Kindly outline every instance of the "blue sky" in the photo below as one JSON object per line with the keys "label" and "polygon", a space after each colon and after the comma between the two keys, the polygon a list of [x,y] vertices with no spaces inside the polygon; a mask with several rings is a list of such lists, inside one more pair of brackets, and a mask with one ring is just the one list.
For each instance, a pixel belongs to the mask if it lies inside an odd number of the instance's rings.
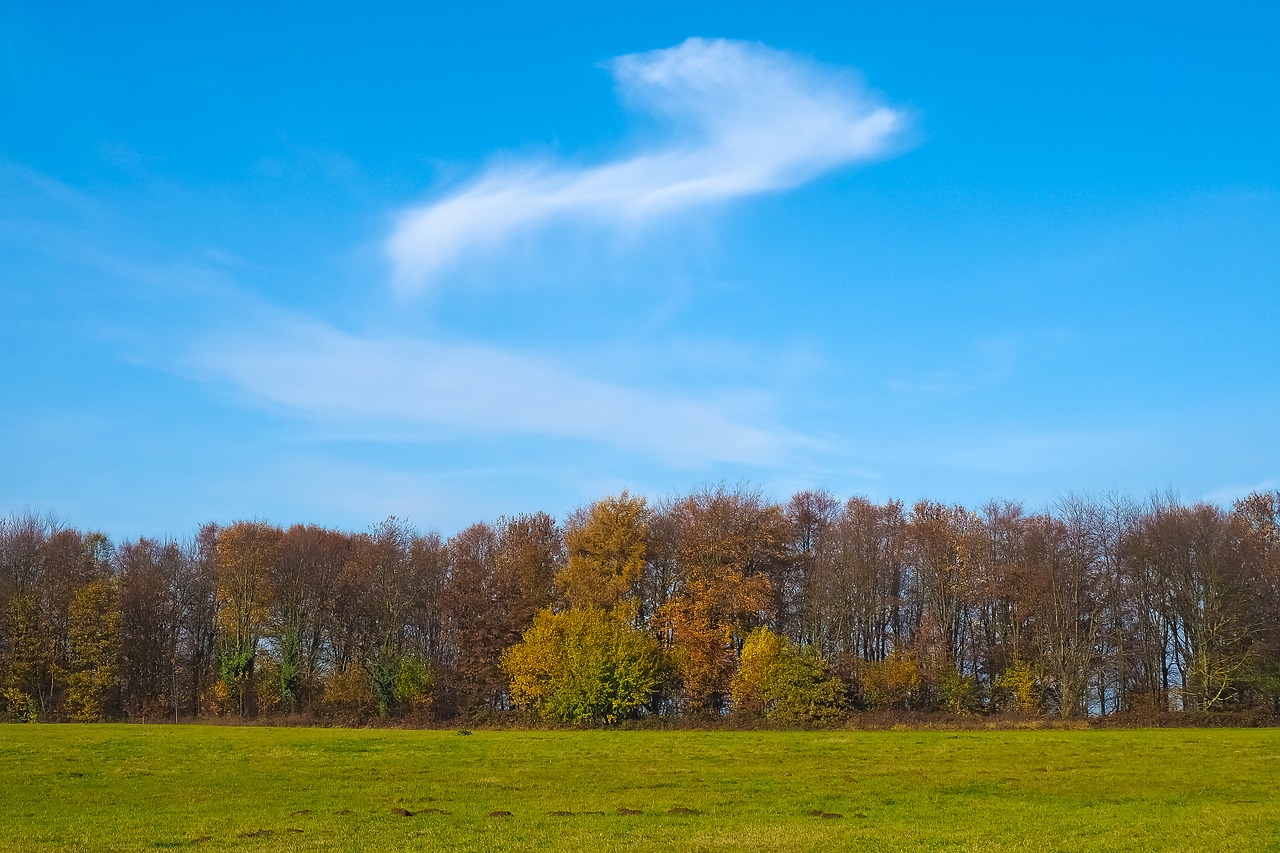
{"label": "blue sky", "polygon": [[729,4],[392,6],[116,4],[9,3],[0,19],[0,514],[35,509],[117,535],[187,535],[202,521],[253,517],[361,529],[392,512],[448,534],[473,521],[539,508],[557,515],[622,487],[657,498],[717,480],[752,483],[781,500],[797,489],[978,504],[997,495],[1040,507],[1067,491],[1178,489],[1185,498],[1220,500],[1280,484],[1280,155],[1280,22],[1270,6],[1165,4],[986,5]]}

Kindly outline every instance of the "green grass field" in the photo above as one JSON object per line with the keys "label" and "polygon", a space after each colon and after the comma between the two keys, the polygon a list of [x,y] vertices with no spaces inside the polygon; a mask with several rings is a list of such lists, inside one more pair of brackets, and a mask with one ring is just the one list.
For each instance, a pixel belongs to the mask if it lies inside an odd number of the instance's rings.
{"label": "green grass field", "polygon": [[1280,730],[756,732],[455,732],[141,725],[0,725],[0,850],[378,850],[431,849],[860,850],[1280,851]]}

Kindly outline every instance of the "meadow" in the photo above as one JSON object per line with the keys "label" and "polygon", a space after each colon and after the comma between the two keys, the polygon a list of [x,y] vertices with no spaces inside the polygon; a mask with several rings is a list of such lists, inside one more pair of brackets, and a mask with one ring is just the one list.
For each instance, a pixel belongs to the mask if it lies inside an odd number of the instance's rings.
{"label": "meadow", "polygon": [[438,731],[100,724],[0,726],[0,850],[611,850],[683,850],[1234,851],[1280,850],[1280,729],[741,732],[659,731]]}

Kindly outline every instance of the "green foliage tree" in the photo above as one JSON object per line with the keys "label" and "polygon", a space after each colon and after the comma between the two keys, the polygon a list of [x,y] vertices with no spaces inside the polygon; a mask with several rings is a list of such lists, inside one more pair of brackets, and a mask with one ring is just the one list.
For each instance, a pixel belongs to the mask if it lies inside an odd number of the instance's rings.
{"label": "green foliage tree", "polygon": [[945,667],[938,673],[936,680],[937,702],[941,708],[951,713],[963,715],[973,713],[982,708],[982,694],[974,677],[957,672],[953,667]]}
{"label": "green foliage tree", "polygon": [[810,646],[800,647],[765,626],[754,630],[745,640],[739,664],[731,683],[731,695],[736,712],[763,716],[780,722],[805,724],[826,722],[837,718],[844,712],[846,687],[842,681],[830,673],[826,663],[816,649]]}
{"label": "green foliage tree", "polygon": [[279,695],[282,709],[289,713],[298,710],[303,686],[303,674],[301,666],[301,658],[302,652],[300,631],[293,625],[286,625],[278,636],[278,663],[276,675],[276,689]]}
{"label": "green foliage tree", "polygon": [[503,667],[511,677],[511,698],[516,705],[538,712],[545,719],[576,724],[613,724],[638,714],[658,693],[666,672],[660,644],[650,635],[595,607],[556,613],[549,609],[539,612],[521,640],[503,655]]}
{"label": "green foliage tree", "polygon": [[411,654],[400,655],[389,649],[383,648],[368,663],[369,682],[373,693],[377,714],[383,718],[402,715],[407,712],[425,710],[430,702],[434,683],[434,677],[428,665],[418,656]]}
{"label": "green foliage tree", "polygon": [[398,709],[402,712],[418,712],[426,710],[431,701],[435,683],[435,677],[429,665],[417,655],[410,654],[401,657],[393,684],[392,695]]}

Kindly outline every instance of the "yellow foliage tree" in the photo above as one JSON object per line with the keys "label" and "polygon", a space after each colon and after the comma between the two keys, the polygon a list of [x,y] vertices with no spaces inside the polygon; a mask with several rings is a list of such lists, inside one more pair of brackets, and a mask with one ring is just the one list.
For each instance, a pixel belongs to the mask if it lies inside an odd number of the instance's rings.
{"label": "yellow foliage tree", "polygon": [[108,704],[117,685],[118,673],[120,607],[117,585],[111,578],[101,578],[81,587],[75,594],[68,610],[68,660],[67,691],[64,707],[71,721],[96,722],[105,719]]}
{"label": "yellow foliage tree", "polygon": [[7,628],[7,635],[2,638],[7,641],[6,657],[0,662],[0,697],[4,701],[5,717],[13,722],[33,722],[43,718],[45,710],[42,706],[39,683],[51,680],[50,674],[55,670],[49,642],[45,642],[39,603],[33,594],[21,594],[13,597],[7,604],[6,612],[0,615],[0,624]]}
{"label": "yellow foliage tree", "polygon": [[1035,714],[1041,710],[1041,692],[1035,672],[1027,662],[1018,660],[996,679],[994,691],[1004,707],[1021,714]]}
{"label": "yellow foliage tree", "polygon": [[915,654],[895,651],[881,661],[867,663],[861,667],[860,678],[863,698],[873,708],[894,708],[909,709],[920,697],[922,685],[921,663]]}
{"label": "yellow foliage tree", "polygon": [[352,663],[331,674],[325,681],[321,706],[326,712],[343,716],[362,717],[371,715],[376,710],[377,700],[369,674],[363,665]]}
{"label": "yellow foliage tree", "polygon": [[772,594],[772,587],[768,578],[760,575],[744,578],[735,569],[723,568],[712,578],[693,577],[685,582],[679,594],[666,602],[658,611],[658,623],[671,649],[671,656],[681,678],[683,701],[688,710],[717,710],[730,689],[730,679],[736,665],[735,632],[767,610]]}
{"label": "yellow foliage tree", "polygon": [[644,497],[632,497],[625,491],[620,495],[599,500],[577,518],[570,520],[563,537],[568,555],[567,565],[557,574],[556,584],[572,609],[594,606],[609,610],[625,599],[642,575],[645,565],[649,510]]}
{"label": "yellow foliage tree", "polygon": [[767,628],[759,628],[751,633],[745,641],[737,668],[731,680],[731,695],[736,713],[763,715],[768,709],[773,686],[787,645],[785,638]]}
{"label": "yellow foliage tree", "polygon": [[771,719],[793,723],[814,723],[830,721],[839,717],[845,708],[845,685],[840,679],[830,674],[826,663],[813,647],[800,647],[766,627],[753,630],[744,643],[738,668],[734,674],[731,685],[735,713],[762,714]]}
{"label": "yellow foliage tree", "polygon": [[503,668],[511,675],[510,692],[514,704],[538,712],[543,718],[578,724],[614,724],[637,713],[652,700],[664,680],[665,668],[660,644],[653,637],[596,607],[556,613],[547,608],[539,612],[520,642],[503,654]]}

